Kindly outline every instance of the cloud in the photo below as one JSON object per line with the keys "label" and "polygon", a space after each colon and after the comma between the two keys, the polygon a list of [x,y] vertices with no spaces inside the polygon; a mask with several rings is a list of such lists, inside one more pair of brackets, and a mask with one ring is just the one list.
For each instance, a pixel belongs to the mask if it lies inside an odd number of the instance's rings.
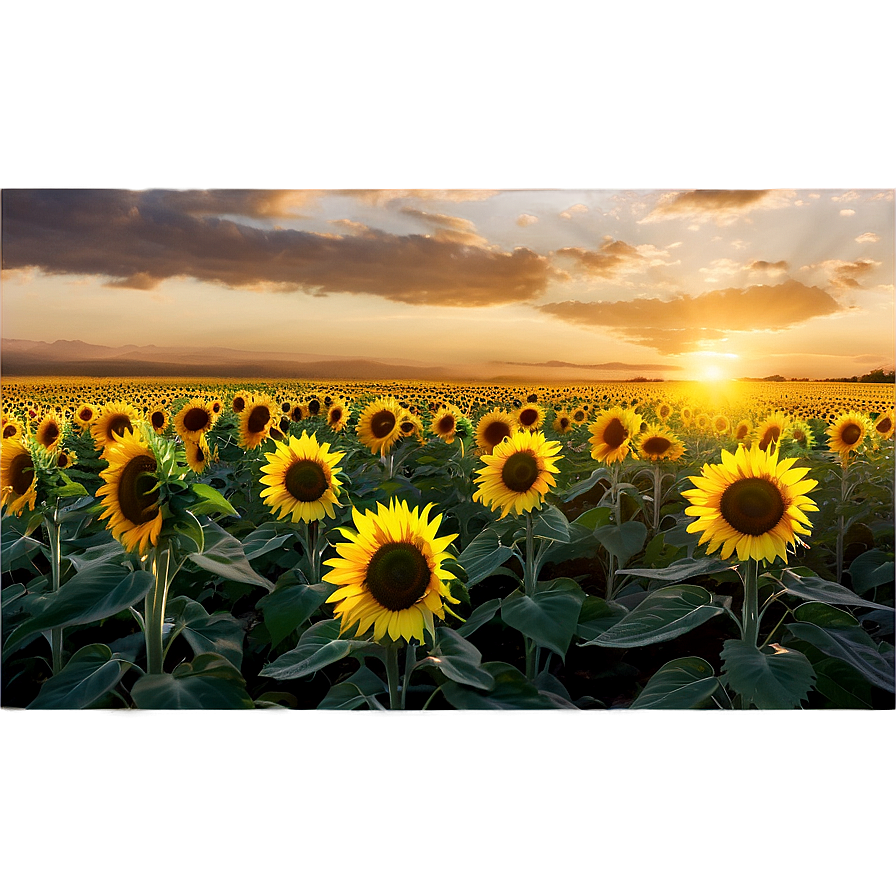
{"label": "cloud", "polygon": [[616,369],[630,371],[674,371],[683,369],[680,365],[649,363],[631,363],[615,361],[597,364],[581,364],[565,361],[552,360],[545,362],[517,361],[496,361],[492,363],[516,366],[553,368],[569,368],[599,370],[605,370]]}
{"label": "cloud", "polygon": [[799,270],[806,271],[820,269],[827,275],[830,286],[837,291],[868,288],[862,281],[880,267],[881,262],[868,258],[861,258],[854,261],[846,261],[839,259],[828,259],[817,264],[804,266]]}
{"label": "cloud", "polygon": [[831,201],[836,203],[849,202],[854,202],[860,199],[860,194],[854,190],[850,190],[836,196],[831,196]]}
{"label": "cloud", "polygon": [[521,227],[526,227],[532,225],[538,221],[538,217],[533,215],[524,213],[519,216],[516,221],[517,225]]}
{"label": "cloud", "polygon": [[463,244],[484,246],[488,245],[487,241],[477,233],[475,225],[469,220],[462,218],[439,213],[428,212],[410,207],[402,207],[401,212],[406,215],[422,221],[434,227],[433,238],[438,240]]}
{"label": "cloud", "polygon": [[786,260],[782,260],[775,262],[771,262],[763,260],[754,260],[743,268],[750,276],[757,276],[779,277],[785,275],[789,270],[789,264]]}
{"label": "cloud", "polygon": [[[113,285],[147,289],[171,277],[186,277],[236,288],[273,288],[286,291],[302,289],[317,295],[332,293],[372,294],[402,303],[453,306],[486,306],[533,300],[543,295],[552,278],[565,278],[546,258],[524,247],[509,251],[421,234],[398,235],[363,227],[344,235],[250,226],[215,215],[275,209],[249,190],[232,197],[229,190],[187,195],[168,191],[66,190],[4,190],[2,211],[3,265],[6,270],[36,267],[50,274],[96,275]],[[440,216],[423,219],[434,225],[451,223],[455,234],[463,234],[463,219]],[[295,203],[294,197],[277,201]]]}
{"label": "cloud", "polygon": [[496,195],[499,191],[495,190],[419,189],[403,190],[383,189],[381,190],[350,190],[328,191],[335,194],[353,197],[373,206],[384,206],[399,200],[404,201],[410,199],[429,201],[454,202],[475,202],[482,201]]}
{"label": "cloud", "polygon": [[556,251],[555,256],[572,259],[582,273],[592,278],[614,280],[623,275],[650,267],[656,267],[669,264],[670,253],[649,244],[634,246],[607,236],[597,251],[574,247],[563,248]]}
{"label": "cloud", "polygon": [[637,223],[641,224],[679,218],[699,221],[714,222],[723,226],[732,224],[747,213],[756,209],[778,208],[788,205],[794,195],[793,191],[771,190],[695,190],[682,192],[671,192],[663,194],[649,213]]}
{"label": "cloud", "polygon": [[839,211],[839,215],[845,217],[850,217],[855,215],[856,213],[854,209],[845,208]]}
{"label": "cloud", "polygon": [[559,213],[559,217],[566,219],[571,219],[576,215],[580,215],[588,212],[590,210],[584,204],[578,203]]}
{"label": "cloud", "polygon": [[844,309],[825,290],[789,279],[779,285],[753,285],[740,289],[713,290],[694,297],[684,295],[668,300],[654,298],[612,302],[590,302],[570,301],[537,306],[539,310],[577,326],[609,328],[627,341],[652,347],[666,354],[676,354],[701,348],[706,342],[723,339],[732,333],[760,330],[783,330],[813,318],[834,314]]}
{"label": "cloud", "polygon": [[878,234],[871,232],[866,232],[855,238],[855,241],[861,243],[874,243],[879,242],[880,238]]}

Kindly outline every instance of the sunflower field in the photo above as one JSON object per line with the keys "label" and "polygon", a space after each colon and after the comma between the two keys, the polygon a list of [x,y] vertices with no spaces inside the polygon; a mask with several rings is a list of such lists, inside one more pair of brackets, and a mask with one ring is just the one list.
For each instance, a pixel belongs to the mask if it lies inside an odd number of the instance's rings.
{"label": "sunflower field", "polygon": [[666,383],[638,382],[537,386],[395,382],[193,381],[5,378],[2,391],[2,703],[31,708],[250,709],[882,709],[894,706],[894,397],[892,385],[795,382]]}

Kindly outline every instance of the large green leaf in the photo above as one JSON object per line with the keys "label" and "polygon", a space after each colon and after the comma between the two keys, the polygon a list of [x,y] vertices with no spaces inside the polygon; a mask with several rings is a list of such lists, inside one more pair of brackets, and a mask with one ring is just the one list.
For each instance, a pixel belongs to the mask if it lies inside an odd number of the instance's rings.
{"label": "large green leaf", "polygon": [[217,654],[222,656],[238,669],[242,664],[244,631],[239,622],[228,612],[220,611],[210,615],[201,604],[186,597],[179,597],[171,601],[168,608],[175,621],[175,631],[183,634],[195,654]]}
{"label": "large green leaf", "polygon": [[590,509],[581,514],[574,522],[593,533],[595,529],[610,524],[613,512],[611,508],[604,506],[598,506]]}
{"label": "large green leaf", "polygon": [[485,602],[474,609],[465,622],[456,629],[457,633],[465,638],[474,632],[493,618],[501,607],[501,599],[495,598]]}
{"label": "large green leaf", "polygon": [[481,667],[494,678],[495,683],[493,688],[488,692],[447,680],[442,687],[443,694],[448,702],[457,709],[466,710],[527,709],[555,709],[555,702],[546,695],[539,692],[536,686],[526,680],[525,676],[514,667],[502,662],[488,662]]}
{"label": "large green leaf", "polygon": [[258,601],[257,605],[263,612],[265,624],[271,636],[272,646],[276,646],[288,635],[309,619],[314,612],[318,609],[335,590],[337,586],[327,583],[322,583],[311,585],[300,583],[281,585],[279,581],[276,588]]}
{"label": "large green leaf", "polygon": [[172,673],[144,675],[134,685],[130,694],[139,709],[251,709],[254,705],[245,688],[245,682],[239,672],[223,657],[211,654],[196,656],[191,663],[180,664]]}
{"label": "large green leaf", "polygon": [[711,557],[703,557],[701,558],[685,558],[675,562],[664,568],[639,568],[619,569],[616,575],[630,575],[672,583],[681,582],[697,576],[729,571],[733,568],[731,564]]}
{"label": "large green leaf", "polygon": [[418,662],[419,667],[434,666],[447,678],[458,683],[488,690],[494,685],[494,677],[482,668],[482,656],[479,650],[455,631],[445,626],[440,626],[436,631],[435,644],[428,657]]}
{"label": "large green leaf", "polygon": [[292,531],[282,532],[274,523],[267,523],[251,531],[242,541],[243,548],[247,559],[252,560],[279,548],[288,543],[294,543],[298,540],[296,532]]}
{"label": "large green leaf", "polygon": [[150,573],[144,571],[128,572],[124,567],[103,565],[89,568],[77,573],[56,592],[48,595],[42,600],[38,614],[15,629],[4,646],[4,651],[13,652],[32,634],[54,628],[95,622],[113,615],[132,606],[144,598],[152,588],[155,580]]}
{"label": "large green leaf", "polygon": [[201,483],[192,483],[190,487],[199,500],[190,507],[191,511],[195,514],[219,513],[231,516],[238,517],[239,515],[227,499],[219,492],[211,486]]}
{"label": "large green leaf", "polygon": [[871,686],[864,676],[847,663],[833,657],[827,657],[813,663],[817,676],[815,687],[817,691],[830,700],[834,708],[843,709],[873,709]]}
{"label": "large green leaf", "polygon": [[[782,573],[781,583],[788,593],[807,601],[812,601],[835,605],[864,607],[874,609],[888,609],[883,605],[865,600],[846,588],[834,582],[811,576],[801,576],[786,568]],[[889,608],[892,613],[894,608]]]}
{"label": "large green leaf", "polygon": [[595,529],[594,535],[604,548],[615,556],[621,566],[641,550],[644,545],[648,532],[646,526],[638,521],[630,520],[619,525],[607,525]]}
{"label": "large green leaf", "polygon": [[241,543],[213,522],[209,521],[203,528],[205,535],[205,545],[203,553],[192,553],[188,555],[190,560],[202,569],[228,580],[263,586],[269,592],[274,586],[271,582],[253,570],[247,559]]}
{"label": "large green leaf", "polygon": [[501,609],[502,620],[508,625],[520,631],[541,646],[548,648],[564,658],[576,628],[585,593],[573,579],[560,578],[538,583],[534,596],[527,596],[522,589],[518,589],[504,600]]}
{"label": "large green leaf", "polygon": [[588,595],[583,602],[580,612],[576,629],[577,637],[585,639],[593,639],[614,625],[628,614],[626,608],[615,602],[609,602],[602,598]]}
{"label": "large green leaf", "polygon": [[609,472],[607,468],[597,468],[591,472],[587,478],[579,481],[571,485],[565,490],[558,493],[558,497],[565,502],[569,502],[591,490],[601,481],[609,482]]}
{"label": "large green leaf", "polygon": [[512,556],[513,552],[510,545],[501,543],[500,536],[489,526],[476,536],[458,557],[458,561],[466,571],[468,578],[467,585],[470,587],[486,578]]}
{"label": "large green leaf", "polygon": [[537,537],[545,538],[564,543],[570,541],[570,529],[568,520],[565,516],[557,507],[547,504],[534,516],[533,534]]}
{"label": "large green leaf", "polygon": [[893,657],[880,654],[875,643],[854,618],[843,612],[817,604],[805,604],[794,611],[797,622],[787,624],[787,628],[793,636],[812,645],[826,655],[844,661],[862,674],[870,683],[890,692],[895,692]]}
{"label": "large green leaf", "polygon": [[746,703],[755,705],[758,709],[788,709],[799,707],[810,691],[816,678],[816,674],[809,660],[800,652],[775,646],[764,651],[740,640],[728,640],[723,645],[721,656],[723,662],[721,680],[743,698]]}
{"label": "large green leaf", "polygon": [[630,613],[610,628],[582,646],[596,645],[617,648],[629,648],[640,647],[673,639],[697,627],[709,619],[725,612],[724,608],[713,603],[713,595],[705,589],[691,585],[675,585],[662,588],[652,593]]}
{"label": "large green leaf", "polygon": [[309,675],[329,665],[346,657],[355,650],[371,647],[371,642],[364,640],[340,639],[339,634],[340,625],[338,619],[321,621],[311,626],[301,637],[296,647],[282,655],[262,668],[261,675],[281,680],[299,678]]}
{"label": "large green leaf", "polygon": [[62,670],[44,683],[38,696],[29,705],[29,709],[81,709],[89,706],[112,689],[121,678],[124,671],[122,665],[106,644],[93,644],[83,647],[74,654]]}
{"label": "large green leaf", "polygon": [[673,660],[665,664],[653,675],[637,698],[631,705],[631,709],[693,709],[705,704],[717,689],[720,683],[711,664],[699,657],[690,656]]}
{"label": "large green leaf", "polygon": [[862,554],[855,558],[849,567],[850,578],[854,589],[858,593],[866,593],[881,585],[892,584],[894,580],[894,561],[891,556],[880,550],[874,549]]}
{"label": "large green leaf", "polygon": [[383,705],[376,699],[377,695],[385,693],[387,689],[386,684],[370,669],[363,665],[347,679],[334,685],[317,708],[327,710],[352,710],[365,705],[371,709],[384,709]]}

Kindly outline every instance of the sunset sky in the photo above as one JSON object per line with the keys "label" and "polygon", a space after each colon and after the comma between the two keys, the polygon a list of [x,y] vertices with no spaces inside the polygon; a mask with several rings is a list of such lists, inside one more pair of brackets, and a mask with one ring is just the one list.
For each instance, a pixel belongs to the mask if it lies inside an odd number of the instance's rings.
{"label": "sunset sky", "polygon": [[894,210],[892,190],[518,190],[185,191],[11,190],[3,191],[3,337],[33,340],[75,339],[107,345],[224,346],[237,349],[367,357],[485,369],[495,362],[534,365],[556,360],[582,365],[589,376],[610,379],[643,375],[674,379],[750,376],[849,376],[894,363]]}

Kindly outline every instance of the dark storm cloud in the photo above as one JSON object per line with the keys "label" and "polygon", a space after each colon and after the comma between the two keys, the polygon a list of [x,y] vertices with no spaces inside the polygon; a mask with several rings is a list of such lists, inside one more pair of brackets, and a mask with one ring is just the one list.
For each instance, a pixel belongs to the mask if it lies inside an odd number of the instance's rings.
{"label": "dark storm cloud", "polygon": [[421,234],[397,235],[371,229],[343,235],[315,233],[283,228],[267,229],[235,223],[219,215],[279,216],[301,204],[303,196],[287,191],[172,191],[8,190],[3,192],[3,267],[8,270],[35,267],[51,274],[95,275],[107,278],[112,285],[149,289],[167,278],[186,277],[233,287],[269,287],[307,290],[319,295],[335,292],[378,295],[402,303],[454,306],[480,306],[506,304],[541,297],[556,272],[547,259],[524,247],[510,252]]}
{"label": "dark storm cloud", "polygon": [[785,329],[815,317],[830,315],[844,309],[825,291],[816,287],[809,287],[795,280],[788,280],[775,286],[763,285],[709,291],[695,297],[681,296],[667,301],[656,298],[614,302],[583,302],[571,301],[538,306],[539,310],[573,324],[611,329],[628,341],[653,347],[664,353],[675,353],[695,350],[706,340],[718,340],[733,332]]}

